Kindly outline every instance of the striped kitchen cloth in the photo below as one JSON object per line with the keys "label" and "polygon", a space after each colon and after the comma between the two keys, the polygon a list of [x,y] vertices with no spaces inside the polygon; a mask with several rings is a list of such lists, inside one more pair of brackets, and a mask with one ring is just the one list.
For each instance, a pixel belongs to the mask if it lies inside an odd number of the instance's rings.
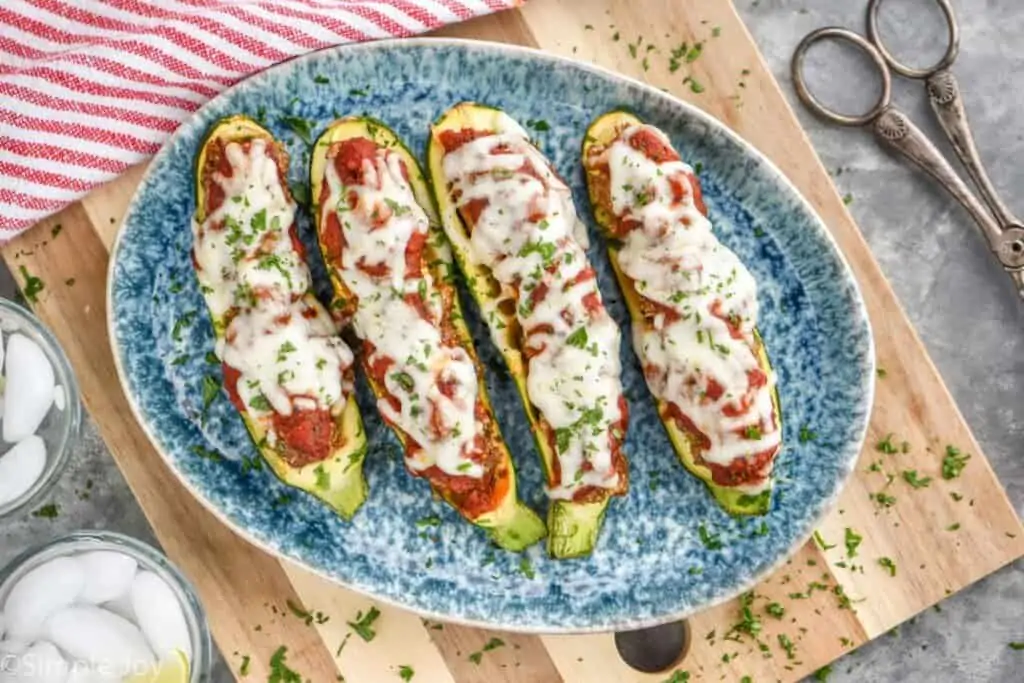
{"label": "striped kitchen cloth", "polygon": [[410,35],[521,4],[519,0],[0,0],[0,242],[6,240],[153,154],[186,117],[214,95],[245,76],[296,55],[337,44]]}

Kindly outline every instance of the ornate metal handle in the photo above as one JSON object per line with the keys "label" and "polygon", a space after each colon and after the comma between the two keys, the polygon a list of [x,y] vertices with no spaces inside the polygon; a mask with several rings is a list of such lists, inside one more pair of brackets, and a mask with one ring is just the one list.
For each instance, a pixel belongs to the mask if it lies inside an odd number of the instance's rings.
{"label": "ornate metal handle", "polygon": [[884,109],[873,123],[872,128],[878,139],[887,146],[898,152],[933,177],[970,213],[988,240],[991,248],[1005,269],[1009,271],[1022,297],[1024,297],[1024,273],[1019,269],[1024,269],[1024,227],[1015,226],[1006,229],[996,221],[925,135],[901,112],[890,106]]}
{"label": "ornate metal handle", "polygon": [[950,70],[941,70],[925,80],[931,106],[959,158],[977,187],[981,192],[984,200],[1002,226],[1020,225],[1020,221],[1016,219],[1008,208],[998,196],[984,168],[972,135],[957,80]]}

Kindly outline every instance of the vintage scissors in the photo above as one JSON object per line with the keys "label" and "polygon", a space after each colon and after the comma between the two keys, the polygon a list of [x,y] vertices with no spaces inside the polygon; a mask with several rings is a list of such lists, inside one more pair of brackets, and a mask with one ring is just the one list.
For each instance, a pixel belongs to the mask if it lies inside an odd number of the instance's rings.
{"label": "vintage scissors", "polygon": [[[970,213],[986,238],[993,253],[1013,281],[1020,296],[1024,299],[1024,224],[1014,216],[998,196],[984,169],[969,126],[957,80],[950,69],[959,52],[959,30],[950,0],[936,0],[945,17],[948,31],[948,47],[943,57],[932,67],[925,69],[912,68],[899,62],[882,43],[878,28],[878,14],[884,0],[870,0],[867,15],[868,40],[847,28],[827,27],[812,32],[801,41],[792,60],[792,76],[798,95],[807,107],[826,120],[845,126],[870,126],[879,140],[904,156],[940,182]],[[828,108],[809,91],[803,76],[804,60],[809,47],[825,39],[846,41],[864,50],[880,71],[883,85],[881,96],[871,110],[859,116],[844,115]],[[891,70],[905,77],[924,81],[931,106],[952,146],[974,184],[980,192],[981,200],[973,193],[944,157],[923,133],[905,114],[891,105]]]}

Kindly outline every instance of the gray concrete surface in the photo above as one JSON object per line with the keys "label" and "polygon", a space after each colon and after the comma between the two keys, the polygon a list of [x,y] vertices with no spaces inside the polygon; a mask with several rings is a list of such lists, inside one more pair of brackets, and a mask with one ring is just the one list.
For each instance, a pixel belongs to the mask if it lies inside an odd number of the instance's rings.
{"label": "gray concrete surface", "polygon": [[[778,79],[783,85],[828,169],[844,169],[835,179],[842,192],[853,195],[851,210],[1017,509],[1024,513],[1024,309],[962,210],[922,176],[880,150],[866,131],[835,128],[810,116],[794,97],[788,74],[790,54],[803,35],[816,27],[835,24],[863,30],[865,0],[734,0]],[[1024,563],[1020,561],[943,602],[941,612],[929,610],[900,628],[897,635],[883,637],[835,663],[830,681],[957,682],[1024,680],[1024,653],[1010,649],[1007,643],[1024,639]],[[962,54],[955,68],[965,94],[980,148],[998,188],[1018,211],[1024,213],[1024,166],[1017,163],[1024,150],[1024,54],[1016,50],[1024,30],[1024,9],[1019,0],[954,0],[962,26]],[[0,527],[0,566],[32,544],[76,528],[109,528],[155,542],[150,528],[92,424],[88,422],[67,472],[45,502],[58,502],[62,511],[54,521],[25,515]],[[823,48],[811,55],[809,76],[833,101],[852,109],[858,104],[857,87],[870,94],[872,80],[863,63],[843,51]],[[905,55],[939,56],[943,31],[930,0],[889,0],[886,26],[899,28]],[[920,83],[898,80],[894,85],[894,100],[938,140]],[[219,661],[212,679],[218,683],[233,680],[223,661]],[[10,278],[0,277],[0,294],[10,295]],[[89,478],[95,483],[90,491],[83,488]]]}

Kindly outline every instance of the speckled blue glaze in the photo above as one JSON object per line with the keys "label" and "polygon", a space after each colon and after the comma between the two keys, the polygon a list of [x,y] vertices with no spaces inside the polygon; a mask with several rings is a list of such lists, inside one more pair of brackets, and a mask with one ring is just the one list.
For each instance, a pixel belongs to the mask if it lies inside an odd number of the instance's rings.
{"label": "speckled blue glaze", "polygon": [[[417,40],[346,47],[295,60],[256,76],[216,98],[178,131],[155,159],[132,204],[113,256],[109,281],[109,322],[119,371],[138,418],[175,473],[198,498],[247,539],[354,589],[434,617],[514,630],[555,632],[635,628],[691,613],[738,594],[791,554],[837,497],[861,446],[873,395],[874,359],[872,338],[859,292],[823,224],[772,164],[712,119],[657,90],[591,67],[518,48],[452,41]],[[265,470],[253,471],[241,460],[256,455],[244,427],[221,392],[204,413],[203,377],[221,380],[220,368],[204,358],[213,347],[212,329],[189,260],[194,155],[210,123],[235,112],[262,118],[292,153],[291,178],[303,183],[308,159],[304,144],[279,118],[289,114],[317,121],[318,129],[339,114],[369,113],[391,125],[414,150],[424,150],[430,120],[465,98],[502,107],[519,120],[544,119],[551,127],[537,141],[573,187],[580,211],[596,237],[578,159],[584,130],[597,114],[624,105],[669,133],[686,160],[702,164],[700,180],[718,236],[744,260],[760,283],[761,330],[779,378],[785,431],[773,509],[756,520],[732,519],[717,506],[704,486],[679,465],[656,413],[629,343],[623,343],[624,385],[632,416],[626,443],[633,485],[628,497],[612,502],[598,545],[590,559],[557,562],[545,557],[543,543],[526,552],[535,575],[525,576],[520,556],[493,549],[483,534],[432,497],[426,483],[405,473],[395,437],[383,426],[364,383],[358,389],[371,447],[365,465],[371,495],[352,523],[345,523],[313,498],[284,486]],[[522,498],[540,512],[547,508],[537,456],[514,388],[473,309],[467,308],[501,425],[516,460]],[[608,308],[630,340],[629,319],[599,238],[590,250]],[[722,549],[706,549],[697,534],[700,524],[723,541]],[[302,217],[302,236],[316,255],[310,221]],[[221,451],[223,460],[198,457],[195,446]],[[417,526],[416,521],[436,513],[440,526]],[[812,428],[818,438],[800,443],[800,427]],[[314,255],[312,265],[323,290],[323,268]]]}

